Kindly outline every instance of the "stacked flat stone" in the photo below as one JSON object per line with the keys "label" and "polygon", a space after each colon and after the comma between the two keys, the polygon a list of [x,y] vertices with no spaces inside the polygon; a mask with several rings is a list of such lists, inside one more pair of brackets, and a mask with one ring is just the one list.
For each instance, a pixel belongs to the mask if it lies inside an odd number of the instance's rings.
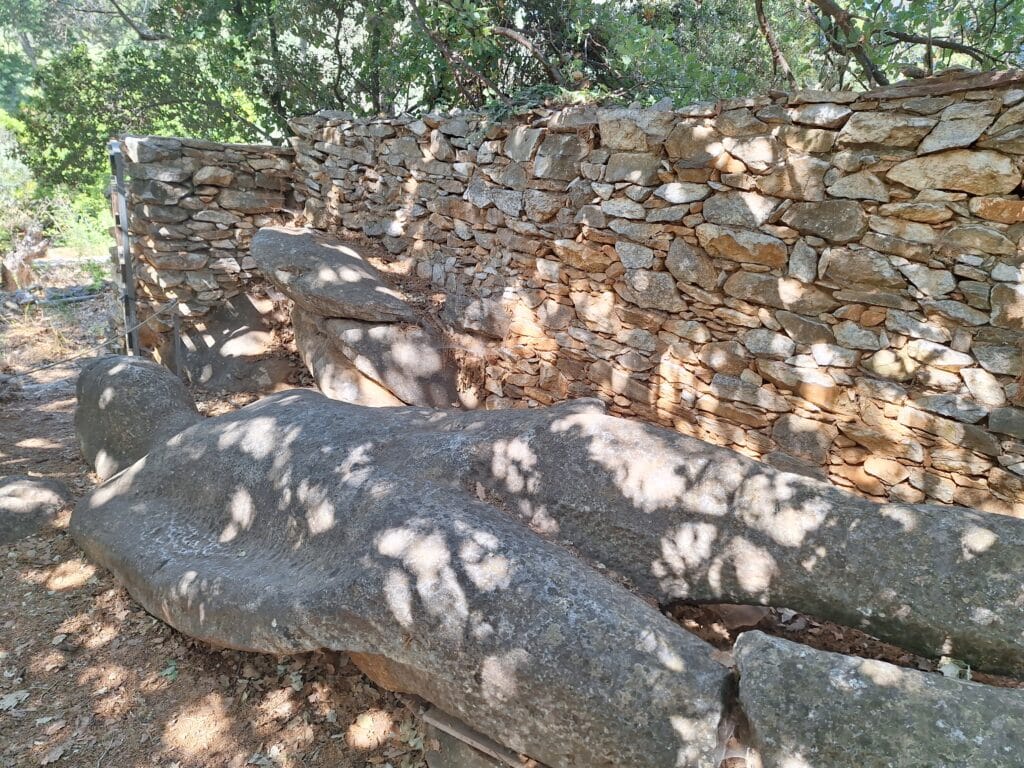
{"label": "stacked flat stone", "polygon": [[958,504],[1010,514],[1024,515],[1024,353],[1024,202],[1020,194],[1024,147],[1024,73],[953,75],[867,93],[802,91],[783,96],[720,100],[674,110],[579,107],[533,110],[511,123],[496,124],[477,114],[460,114],[368,120],[330,111],[294,120],[295,192],[307,226],[329,231],[352,230],[381,241],[401,268],[423,277],[460,305],[449,316],[454,326],[491,337],[484,384],[489,408],[553,403],[567,397],[597,395],[617,414],[648,420],[792,470],[820,476],[877,500]]}
{"label": "stacked flat stone", "polygon": [[[200,317],[217,305],[248,288],[255,266],[248,254],[251,238],[259,227],[291,220],[289,199],[294,153],[287,147],[225,144],[189,139],[154,137],[127,137],[122,143],[130,182],[127,190],[141,318],[163,304],[177,298],[179,314],[190,319]],[[158,333],[169,330],[170,315],[162,314],[149,320],[149,330]]]}

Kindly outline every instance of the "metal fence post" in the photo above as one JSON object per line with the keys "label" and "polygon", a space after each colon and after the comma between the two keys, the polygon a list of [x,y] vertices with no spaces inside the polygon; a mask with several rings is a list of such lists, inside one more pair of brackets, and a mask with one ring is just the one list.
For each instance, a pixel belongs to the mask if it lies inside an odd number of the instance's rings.
{"label": "metal fence post", "polygon": [[120,142],[112,139],[108,145],[113,180],[111,203],[115,226],[117,264],[120,272],[125,333],[124,343],[126,355],[140,355],[136,313],[136,289],[132,259],[130,226],[125,179],[125,163]]}

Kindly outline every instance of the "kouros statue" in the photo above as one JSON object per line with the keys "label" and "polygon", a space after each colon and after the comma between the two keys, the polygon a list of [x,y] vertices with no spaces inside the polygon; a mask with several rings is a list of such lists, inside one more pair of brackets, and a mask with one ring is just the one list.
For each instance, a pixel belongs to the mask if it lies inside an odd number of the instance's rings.
{"label": "kouros statue", "polygon": [[[319,649],[345,650],[370,677],[386,687],[419,695],[509,747],[554,767],[715,765],[719,723],[736,698],[735,671],[711,648],[654,608],[677,600],[784,606],[854,626],[921,654],[954,656],[981,670],[1024,673],[1024,521],[957,508],[870,503],[819,481],[787,473],[665,429],[605,415],[599,401],[581,400],[533,410],[451,411],[409,407],[371,408],[341,403],[304,389],[278,393],[230,414],[203,420],[166,370],[133,357],[95,360],[81,375],[76,425],[88,457],[102,456],[107,479],[73,512],[72,534],[90,556],[111,570],[145,608],[180,631],[216,645],[279,654]],[[834,756],[806,745],[806,728],[787,741],[777,730],[757,736],[770,766],[800,747],[811,765],[868,764],[890,745],[926,765],[933,748],[957,764],[1012,765],[1003,750],[1013,730],[964,739],[928,733],[918,748],[895,721],[890,729],[877,724],[858,746]],[[944,685],[972,685],[874,662],[892,670],[891,694],[926,721],[937,706],[946,722],[957,721],[955,695],[908,702],[936,678]],[[787,641],[757,642],[752,634],[739,656],[741,693],[748,692],[793,654]],[[1020,692],[1002,691],[999,720],[963,714],[963,721],[1022,731],[1024,707]],[[818,710],[842,722],[842,698],[821,690]],[[859,679],[878,682],[848,657],[838,656]],[[830,655],[795,645],[831,669]],[[989,699],[964,697],[965,707],[989,706]],[[763,717],[777,729],[794,719]]]}

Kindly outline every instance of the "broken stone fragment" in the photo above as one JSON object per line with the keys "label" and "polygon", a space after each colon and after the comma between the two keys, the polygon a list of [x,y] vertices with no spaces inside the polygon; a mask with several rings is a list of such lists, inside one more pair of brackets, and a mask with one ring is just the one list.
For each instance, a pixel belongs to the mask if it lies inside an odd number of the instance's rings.
{"label": "broken stone fragment", "polygon": [[398,323],[373,324],[355,320],[331,318],[322,321],[320,325],[329,343],[333,345],[364,375],[406,404],[442,408],[458,406],[459,394],[456,386],[454,367],[446,363],[447,358],[442,340],[426,328]]}
{"label": "broken stone fragment", "polygon": [[906,668],[879,661],[818,650],[756,631],[742,633],[733,648],[739,674],[739,700],[766,768],[809,766],[816,768],[848,768],[852,766],[887,766],[898,768],[925,766],[988,766],[1006,768],[1020,765],[1018,737],[1024,727],[1024,695],[1021,691],[978,684]]}
{"label": "broken stone fragment", "polygon": [[318,318],[307,313],[298,307],[294,307],[291,316],[296,348],[320,391],[331,399],[373,407],[400,406],[406,404],[382,385],[362,373],[349,358],[344,355],[319,327]]}
{"label": "broken stone fragment", "polygon": [[253,237],[251,253],[260,271],[273,285],[307,311],[325,317],[337,317],[379,322],[416,321],[416,314],[397,292],[387,286],[376,269],[365,261],[356,251],[340,242],[332,240],[313,230],[278,227],[264,227]]}
{"label": "broken stone fragment", "polygon": [[41,477],[17,476],[8,476],[0,479],[0,545],[6,545],[33,534],[51,523],[57,513],[70,499],[69,489],[58,480]]}

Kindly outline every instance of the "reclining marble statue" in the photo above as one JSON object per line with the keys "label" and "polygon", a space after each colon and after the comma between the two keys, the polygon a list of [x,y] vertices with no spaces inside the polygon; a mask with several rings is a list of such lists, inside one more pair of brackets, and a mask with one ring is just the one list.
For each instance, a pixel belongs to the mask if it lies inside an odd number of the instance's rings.
{"label": "reclining marble statue", "polygon": [[[80,377],[76,425],[86,456],[111,476],[75,509],[71,532],[89,555],[114,572],[146,609],[183,632],[218,645],[261,652],[288,653],[325,648],[348,651],[369,676],[389,688],[418,694],[497,740],[552,767],[711,765],[733,678],[714,650],[651,607],[677,600],[783,606],[852,626],[927,656],[956,656],[978,669],[1020,675],[1024,668],[1024,521],[963,509],[921,505],[878,505],[812,479],[787,473],[665,429],[605,415],[599,401],[579,400],[533,410],[453,411],[411,407],[370,408],[333,401],[309,390],[287,390],[215,419],[201,419],[167,370],[135,358],[108,357],[89,364]],[[1018,696],[1010,707],[1024,728],[1024,706]],[[1011,765],[986,753],[986,764]],[[161,409],[144,405],[154,395]]]}

